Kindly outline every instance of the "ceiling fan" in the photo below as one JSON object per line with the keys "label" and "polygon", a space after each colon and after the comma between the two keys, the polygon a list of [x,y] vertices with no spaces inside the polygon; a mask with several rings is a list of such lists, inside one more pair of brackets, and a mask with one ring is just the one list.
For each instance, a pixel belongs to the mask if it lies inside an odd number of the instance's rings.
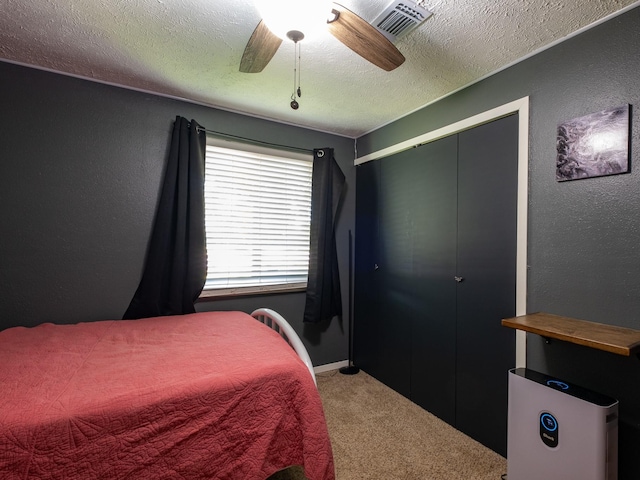
{"label": "ceiling fan", "polygon": [[[328,7],[326,11],[326,25],[323,18],[323,10],[319,14],[322,25],[336,38],[346,46],[370,62],[386,71],[390,71],[401,65],[405,59],[401,52],[377,29],[356,14],[339,4],[328,2]],[[281,19],[291,10],[297,10],[293,7],[280,6],[268,12],[261,8],[262,19],[252,34],[245,48],[240,64],[240,72],[249,73],[258,73],[264,69],[275,54],[282,42],[283,35],[296,43],[304,38],[307,33],[301,28],[294,27],[274,34],[273,22],[269,22],[267,17],[271,13],[277,19]],[[298,2],[297,9],[306,9]],[[257,5],[264,4],[264,0],[258,0]]]}

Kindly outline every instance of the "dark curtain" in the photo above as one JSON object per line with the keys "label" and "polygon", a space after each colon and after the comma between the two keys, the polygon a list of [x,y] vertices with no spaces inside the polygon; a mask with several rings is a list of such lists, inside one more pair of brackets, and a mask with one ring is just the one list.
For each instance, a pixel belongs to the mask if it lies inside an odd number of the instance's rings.
{"label": "dark curtain", "polygon": [[334,152],[332,148],[314,149],[314,159],[312,177],[310,248],[307,291],[303,322],[316,323],[325,320],[329,320],[342,313],[342,306],[336,244],[335,233],[335,227],[338,210],[345,185],[345,177],[334,157]]}
{"label": "dark curtain", "polygon": [[204,219],[204,166],[206,135],[196,122],[182,117],[176,117],[165,175],[141,281],[123,318],[127,319],[195,313],[194,303],[202,290],[206,277],[206,245]]}

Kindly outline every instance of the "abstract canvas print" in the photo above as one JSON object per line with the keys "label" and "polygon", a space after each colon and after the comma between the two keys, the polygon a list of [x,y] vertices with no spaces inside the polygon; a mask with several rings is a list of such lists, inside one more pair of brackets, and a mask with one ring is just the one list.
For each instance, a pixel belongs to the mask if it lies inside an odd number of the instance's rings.
{"label": "abstract canvas print", "polygon": [[557,142],[556,181],[563,181],[625,173],[629,172],[629,105],[624,105],[583,116],[558,125]]}

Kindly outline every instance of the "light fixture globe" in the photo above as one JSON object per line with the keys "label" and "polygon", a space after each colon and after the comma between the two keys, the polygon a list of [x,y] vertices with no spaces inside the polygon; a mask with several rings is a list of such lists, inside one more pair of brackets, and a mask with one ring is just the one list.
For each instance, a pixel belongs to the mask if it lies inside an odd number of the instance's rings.
{"label": "light fixture globe", "polygon": [[322,32],[326,30],[327,20],[331,17],[332,3],[325,0],[256,0],[255,4],[264,22],[271,32],[281,38],[286,39],[288,32],[293,31],[302,32],[305,39],[316,37]]}

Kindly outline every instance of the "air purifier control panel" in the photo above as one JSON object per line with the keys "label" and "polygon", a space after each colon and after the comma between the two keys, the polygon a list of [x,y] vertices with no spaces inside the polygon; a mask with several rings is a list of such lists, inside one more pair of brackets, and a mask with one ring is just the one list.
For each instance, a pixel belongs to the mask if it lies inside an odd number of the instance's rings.
{"label": "air purifier control panel", "polygon": [[592,404],[603,407],[608,407],[618,402],[610,397],[576,385],[558,379],[541,373],[536,371],[524,368],[517,368],[510,371],[512,375],[525,379],[561,392]]}
{"label": "air purifier control panel", "polygon": [[544,444],[552,448],[558,447],[559,432],[559,428],[557,419],[549,412],[543,412],[540,416],[540,437]]}
{"label": "air purifier control panel", "polygon": [[570,386],[566,383],[558,380],[550,379],[546,381],[547,386],[558,389],[562,391],[568,390]]}

